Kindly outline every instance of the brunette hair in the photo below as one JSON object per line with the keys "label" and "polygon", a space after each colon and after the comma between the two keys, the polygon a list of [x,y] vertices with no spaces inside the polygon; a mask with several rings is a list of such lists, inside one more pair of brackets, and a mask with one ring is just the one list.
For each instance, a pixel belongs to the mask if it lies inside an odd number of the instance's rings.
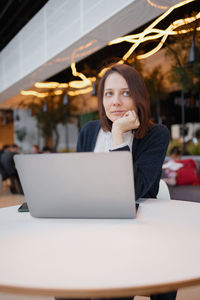
{"label": "brunette hair", "polygon": [[169,154],[172,155],[178,156],[182,155],[182,152],[180,148],[181,147],[175,146],[170,150]]}
{"label": "brunette hair", "polygon": [[144,82],[140,74],[132,67],[128,65],[124,64],[114,64],[107,70],[99,82],[98,95],[99,114],[101,126],[104,131],[111,131],[112,127],[112,121],[107,118],[103,104],[103,100],[104,92],[105,81],[109,75],[116,72],[120,74],[126,81],[128,85],[130,91],[130,95],[133,100],[134,101],[138,111],[138,115],[140,123],[139,128],[135,130],[135,138],[142,138],[146,135],[148,128],[154,123],[150,119],[150,113],[149,100],[147,90]]}

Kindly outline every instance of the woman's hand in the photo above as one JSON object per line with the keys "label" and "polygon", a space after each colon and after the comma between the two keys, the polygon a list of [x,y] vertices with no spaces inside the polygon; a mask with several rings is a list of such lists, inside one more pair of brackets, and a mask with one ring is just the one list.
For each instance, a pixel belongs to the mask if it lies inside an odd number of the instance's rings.
{"label": "woman's hand", "polygon": [[123,143],[123,133],[124,133],[130,130],[137,129],[140,125],[139,119],[135,111],[127,111],[124,115],[124,116],[120,118],[113,122],[112,129],[112,143],[113,147],[115,147]]}
{"label": "woman's hand", "polygon": [[118,130],[124,133],[130,130],[137,129],[140,125],[139,119],[135,111],[131,110],[133,111],[127,111],[124,115],[124,116],[120,118],[113,122],[112,130]]}

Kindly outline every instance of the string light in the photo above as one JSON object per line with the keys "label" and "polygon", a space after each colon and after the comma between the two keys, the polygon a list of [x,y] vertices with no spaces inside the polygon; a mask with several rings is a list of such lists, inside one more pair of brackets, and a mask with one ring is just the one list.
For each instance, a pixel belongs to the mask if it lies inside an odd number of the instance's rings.
{"label": "string light", "polygon": [[35,87],[40,88],[56,89],[57,88],[67,88],[68,86],[68,84],[66,83],[50,82],[36,82],[34,85]]}
{"label": "string light", "polygon": [[58,87],[61,88],[65,88],[63,89],[68,88],[69,85],[66,83],[59,83]]}
{"label": "string light", "polygon": [[28,90],[28,91],[21,90],[21,95],[28,96],[35,96],[39,98],[43,98],[48,97],[49,93],[40,93],[36,91],[32,90]]}
{"label": "string light", "polygon": [[40,98],[45,98],[49,96],[50,94],[53,95],[60,95],[64,92],[61,90],[57,90],[52,93],[47,92],[43,93],[38,92],[33,90],[30,90],[26,91],[22,90],[20,91],[21,95],[28,96],[34,96]]}
{"label": "string light", "polygon": [[71,62],[72,60],[71,67],[73,76],[78,77],[82,80],[69,81],[69,87],[74,88],[76,88],[80,89],[88,87],[88,86],[92,86],[92,83],[97,80],[96,79],[95,77],[89,78],[91,77],[87,78],[83,73],[78,72],[76,68],[75,59],[77,56],[77,52],[79,52],[88,48],[92,46],[96,41],[97,40],[92,40],[85,45],[81,46],[73,51],[73,52],[71,56]]}
{"label": "string light", "polygon": [[[95,51],[96,51],[100,48],[98,46],[91,48],[93,44],[97,42],[97,40],[92,40],[85,45],[81,46],[73,51],[73,52],[71,56],[71,67],[73,76],[78,77],[82,80],[78,80],[70,81],[69,83],[47,82],[37,82],[33,85],[37,88],[56,89],[66,89],[70,87],[70,88],[77,89],[84,89],[80,92],[76,92],[76,93],[73,91],[67,93],[70,95],[75,95],[87,93],[92,90],[90,89],[86,89],[86,87],[91,86],[92,88],[93,83],[96,82],[96,77],[89,77],[87,78],[83,73],[77,72],[76,66],[75,63],[75,58],[88,55]],[[35,96],[39,98],[44,98],[48,96],[50,94],[46,93],[39,93],[35,91],[21,91],[22,96],[23,95],[30,95]],[[56,95],[60,95],[64,92],[62,90],[58,91],[58,90],[53,93]],[[68,57],[65,57],[61,59],[57,59],[56,62],[66,60],[68,60]],[[47,63],[43,65],[48,65],[51,63]],[[82,51],[88,49],[89,47],[90,49],[86,51]]]}
{"label": "string light", "polygon": [[154,3],[150,0],[146,0],[150,5],[157,8],[162,9],[164,10],[168,8],[168,6],[161,6]]}
{"label": "string light", "polygon": [[63,91],[61,90],[57,90],[55,91],[54,91],[53,95],[59,95],[63,94]]}
{"label": "string light", "polygon": [[69,90],[68,95],[72,96],[76,96],[82,94],[90,93],[93,89],[92,87],[89,87],[87,88],[75,91],[70,91]]}
{"label": "string light", "polygon": [[[193,28],[178,30],[176,29],[179,27],[193,22],[200,18],[200,13],[193,17],[182,19],[177,20],[170,24],[167,29],[163,30],[154,27],[165,18],[175,9],[185,5],[196,0],[184,0],[175,5],[171,7],[147,27],[144,31],[140,33],[117,38],[109,42],[108,45],[118,44],[125,41],[133,44],[129,50],[125,54],[121,60],[116,63],[123,64],[130,56],[139,45],[147,41],[161,39],[158,45],[148,52],[137,56],[136,59],[143,59],[148,57],[154,54],[159,50],[160,50],[169,35],[184,34],[194,30]],[[39,82],[35,83],[35,87],[40,88],[56,89],[61,88],[65,89],[68,88],[79,89],[76,91],[68,91],[68,95],[75,96],[91,92],[93,89],[92,87],[96,81],[96,77],[87,77],[82,73],[77,71],[75,62],[75,58],[82,55],[93,51],[94,48],[84,52],[80,52],[92,46],[97,40],[93,40],[88,43],[74,50],[71,56],[71,68],[73,76],[80,78],[82,80],[75,80],[68,83],[48,82]],[[33,95],[40,98],[44,98],[48,96],[48,93],[39,93],[35,91],[21,91],[21,95]],[[162,9],[167,9],[168,7],[158,5],[149,0],[146,1],[153,6]],[[101,78],[108,68],[104,68],[98,75]],[[62,90],[58,90],[53,93],[56,95],[60,95],[64,92]],[[200,32],[200,27],[197,27],[196,30]]]}
{"label": "string light", "polygon": [[57,82],[36,82],[34,85],[35,87],[40,88],[57,88],[58,84]]}
{"label": "string light", "polygon": [[200,17],[199,13],[194,17],[183,19],[178,20],[169,25],[169,27],[165,30],[161,30],[154,28],[157,24],[169,15],[173,10],[177,8],[185,5],[191,2],[196,1],[194,0],[185,0],[175,5],[170,8],[160,16],[152,23],[142,32],[137,34],[127,36],[118,38],[113,40],[107,44],[110,45],[117,44],[125,41],[128,42],[133,43],[133,45],[127,52],[123,57],[121,61],[126,61],[130,56],[133,52],[140,44],[149,40],[154,40],[159,38],[162,37],[162,38],[159,44],[152,50],[142,55],[138,55],[136,59],[142,59],[147,57],[155,53],[162,47],[168,36],[168,35],[172,34],[174,35],[182,32],[180,31],[175,31],[173,30],[183,25],[188,24]]}
{"label": "string light", "polygon": [[[193,29],[182,30],[171,33],[170,29],[172,28],[173,29],[185,24],[181,24],[183,20],[177,20],[181,22],[180,23],[174,24],[173,23],[168,27],[169,31],[166,32],[163,36],[163,37],[157,46],[152,50],[144,54],[140,55],[137,56],[137,59],[143,59],[148,57],[154,54],[159,50],[160,50],[167,38],[169,34],[184,34],[188,32],[193,31]],[[194,18],[189,18],[193,21],[190,22],[193,22],[196,19]],[[200,29],[200,27],[199,27],[195,29],[199,31]],[[200,13],[199,16],[197,19],[200,18]],[[194,20],[193,20],[191,19],[195,19]]]}
{"label": "string light", "polygon": [[99,46],[95,46],[97,47],[94,47],[89,50],[76,54],[76,58],[86,56],[88,56],[93,53],[99,50]]}
{"label": "string light", "polygon": [[[110,70],[110,67],[106,67],[104,68],[98,73],[98,77],[100,77],[101,78],[105,73],[109,68]],[[114,64],[123,64],[124,62],[125,61],[121,60],[116,63]]]}

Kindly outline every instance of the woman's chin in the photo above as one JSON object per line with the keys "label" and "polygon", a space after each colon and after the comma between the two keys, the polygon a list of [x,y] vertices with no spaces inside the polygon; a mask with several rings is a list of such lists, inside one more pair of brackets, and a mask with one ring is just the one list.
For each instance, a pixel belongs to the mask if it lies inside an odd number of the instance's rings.
{"label": "woman's chin", "polygon": [[122,117],[121,115],[114,115],[116,116],[111,116],[109,119],[113,122],[114,122]]}

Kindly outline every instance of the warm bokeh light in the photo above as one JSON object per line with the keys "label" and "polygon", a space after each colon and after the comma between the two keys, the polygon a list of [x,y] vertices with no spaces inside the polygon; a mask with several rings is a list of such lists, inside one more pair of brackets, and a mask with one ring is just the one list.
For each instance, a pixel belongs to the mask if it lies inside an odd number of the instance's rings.
{"label": "warm bokeh light", "polygon": [[[187,25],[192,23],[200,18],[200,12],[195,16],[177,20],[172,23],[164,30],[159,29],[154,27],[165,18],[175,9],[185,5],[196,0],[184,0],[175,5],[171,7],[167,10],[146,28],[143,32],[135,34],[117,38],[109,42],[108,45],[118,44],[125,41],[133,44],[129,50],[125,54],[120,61],[116,62],[119,64],[122,64],[126,61],[139,45],[147,41],[161,39],[157,46],[156,46],[151,50],[143,54],[137,55],[136,59],[144,59],[154,54],[161,49],[167,38],[170,35],[184,34],[194,30],[193,27],[185,29],[180,29],[181,26]],[[75,96],[91,92],[93,90],[92,85],[96,80],[96,77],[88,77],[82,73],[77,71],[75,62],[76,58],[84,54],[85,55],[92,52],[91,46],[97,41],[93,40],[86,44],[81,46],[73,51],[71,57],[71,67],[72,73],[74,77],[79,77],[81,80],[74,80],[67,83],[49,82],[36,82],[34,86],[38,88],[57,89],[68,89],[66,93],[70,96]],[[39,98],[43,98],[48,97],[49,93],[41,93],[34,91],[21,91],[21,95],[30,95],[35,96]],[[148,3],[153,6],[160,9],[167,9],[167,6],[162,6],[158,5],[151,0],[147,0]],[[108,68],[105,68],[97,75],[101,78]],[[63,90],[56,90],[53,95],[61,95],[63,92]],[[200,27],[197,27],[196,30],[200,32]],[[78,89],[70,91],[69,88]],[[89,48],[89,50],[85,50]]]}
{"label": "warm bokeh light", "polygon": [[117,44],[125,41],[128,42],[132,43],[133,45],[122,58],[123,61],[126,61],[134,51],[140,44],[150,40],[154,40],[162,37],[161,41],[159,43],[155,48],[148,52],[144,54],[140,55],[137,56],[137,59],[143,59],[148,57],[156,53],[163,45],[169,35],[174,35],[180,33],[186,33],[186,30],[182,31],[175,31],[175,29],[183,25],[185,25],[194,22],[195,20],[200,18],[200,13],[199,13],[194,17],[177,20],[170,24],[166,30],[162,30],[154,28],[157,24],[169,15],[173,10],[177,8],[185,5],[191,2],[196,1],[194,0],[185,0],[175,5],[170,8],[160,16],[152,23],[142,32],[140,33],[122,37],[115,39],[110,42],[109,41],[109,45]]}
{"label": "warm bokeh light", "polygon": [[168,8],[168,6],[162,6],[157,4],[150,0],[146,0],[150,5],[157,8],[162,9],[164,10]]}
{"label": "warm bokeh light", "polygon": [[69,90],[68,95],[72,96],[76,96],[82,94],[90,93],[93,89],[92,87],[90,87],[83,89],[74,91],[70,91]]}
{"label": "warm bokeh light", "polygon": [[55,95],[59,95],[63,94],[63,91],[61,90],[57,90],[52,93]]}
{"label": "warm bokeh light", "polygon": [[69,81],[69,86],[72,88],[76,88],[80,89],[85,88],[89,86],[92,86],[92,82],[96,81],[96,79],[95,77],[89,78],[87,78],[84,74],[77,71],[75,61],[76,56],[77,58],[78,52],[80,55],[80,52],[86,49],[91,47],[96,41],[97,40],[92,40],[85,45],[81,46],[73,51],[72,55],[71,56],[71,62],[72,60],[71,67],[73,76],[78,77],[82,80]]}
{"label": "warm bokeh light", "polygon": [[68,86],[68,84],[67,83],[51,82],[36,82],[34,85],[35,87],[40,88],[46,88],[50,89],[59,88],[67,88]]}
{"label": "warm bokeh light", "polygon": [[[106,67],[101,70],[98,74],[98,78],[99,76],[101,78],[110,67],[111,66],[107,67]],[[121,60],[116,63],[114,64],[123,64],[124,62],[125,61]]]}
{"label": "warm bokeh light", "polygon": [[44,93],[40,93],[36,91],[32,90],[24,91],[26,90],[21,90],[21,95],[28,96],[35,96],[39,98],[44,98],[48,97],[49,93],[48,92]]}
{"label": "warm bokeh light", "polygon": [[34,96],[40,98],[45,98],[49,96],[50,95],[60,95],[64,92],[61,90],[56,90],[53,92],[45,92],[43,93],[32,90],[26,90],[28,91],[22,90],[20,92],[21,95],[28,96]]}

